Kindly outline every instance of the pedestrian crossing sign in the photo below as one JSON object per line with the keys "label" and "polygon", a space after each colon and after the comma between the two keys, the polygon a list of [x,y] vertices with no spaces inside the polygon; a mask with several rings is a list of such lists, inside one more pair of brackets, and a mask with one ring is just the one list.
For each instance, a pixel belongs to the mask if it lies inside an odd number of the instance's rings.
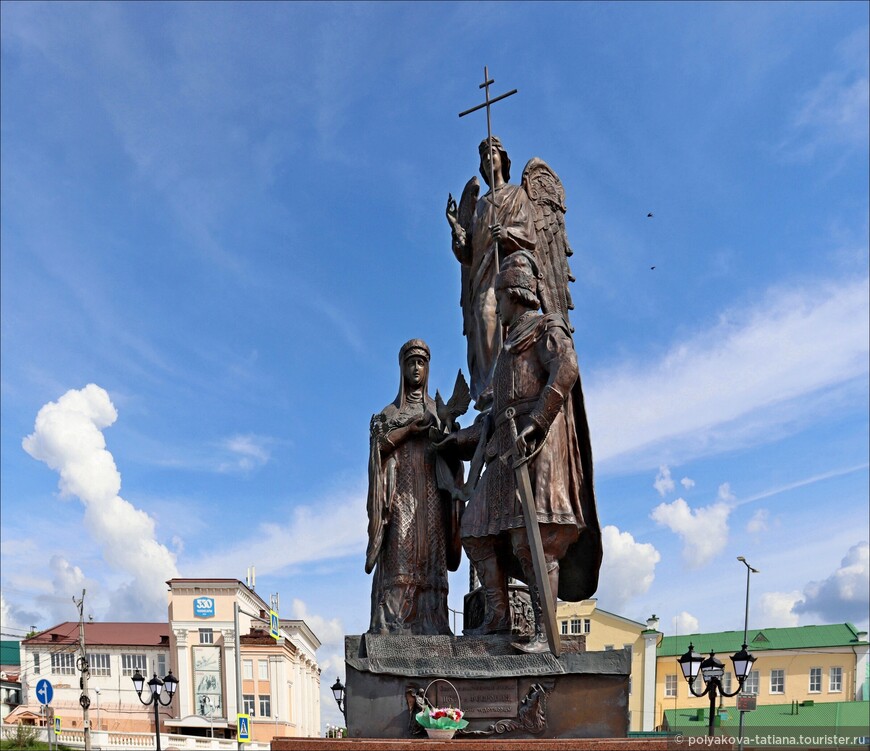
{"label": "pedestrian crossing sign", "polygon": [[61,718],[57,716],[55,716],[54,721],[54,730],[55,734],[59,734],[61,731],[62,722],[61,724]]}
{"label": "pedestrian crossing sign", "polygon": [[273,610],[270,610],[270,636],[276,640],[280,639],[280,633],[279,628],[280,626],[278,613]]}
{"label": "pedestrian crossing sign", "polygon": [[251,743],[250,726],[250,716],[247,714],[237,714],[237,741],[243,743]]}

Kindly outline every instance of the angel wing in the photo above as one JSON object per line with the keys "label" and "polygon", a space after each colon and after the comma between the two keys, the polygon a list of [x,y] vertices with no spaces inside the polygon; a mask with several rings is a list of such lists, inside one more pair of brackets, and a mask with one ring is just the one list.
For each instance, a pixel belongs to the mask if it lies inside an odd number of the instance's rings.
{"label": "angel wing", "polygon": [[535,226],[537,237],[536,256],[543,281],[541,292],[542,308],[545,313],[559,312],[569,321],[569,311],[574,308],[568,284],[576,280],[569,269],[568,258],[574,253],[568,243],[564,222],[566,209],[564,188],[557,174],[540,158],[535,157],[528,162],[523,170],[522,185],[535,208]]}
{"label": "angel wing", "polygon": [[473,315],[470,308],[470,288],[471,282],[470,275],[472,224],[480,189],[480,184],[477,177],[473,176],[466,184],[463,190],[458,207],[458,220],[466,235],[466,261],[461,264],[461,288],[460,305],[463,309],[463,335],[467,334],[470,326],[468,318]]}

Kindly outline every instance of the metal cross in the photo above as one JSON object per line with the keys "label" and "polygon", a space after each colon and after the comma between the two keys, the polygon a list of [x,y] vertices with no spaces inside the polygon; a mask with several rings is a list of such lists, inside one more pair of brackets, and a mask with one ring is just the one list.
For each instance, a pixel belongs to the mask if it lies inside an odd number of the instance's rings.
{"label": "metal cross", "polygon": [[493,150],[491,124],[491,105],[516,93],[518,89],[514,89],[493,99],[489,99],[489,86],[494,83],[494,79],[489,79],[488,67],[484,66],[484,82],[478,87],[485,90],[485,101],[482,103],[458,114],[462,117],[485,107],[487,118],[487,141],[490,152],[490,183],[492,199],[492,204],[497,207],[492,160],[492,154]]}

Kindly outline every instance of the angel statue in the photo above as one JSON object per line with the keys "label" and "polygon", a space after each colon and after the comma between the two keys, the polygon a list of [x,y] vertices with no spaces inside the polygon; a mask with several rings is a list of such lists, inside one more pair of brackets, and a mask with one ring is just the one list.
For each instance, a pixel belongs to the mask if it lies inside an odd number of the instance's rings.
{"label": "angel statue", "polygon": [[529,251],[535,257],[541,278],[541,309],[546,314],[560,314],[568,320],[568,311],[573,308],[567,282],[572,281],[567,259],[572,253],[564,229],[565,197],[561,181],[553,170],[541,159],[533,158],[525,165],[520,186],[509,183],[511,162],[500,138],[493,136],[479,144],[480,173],[490,190],[479,199],[480,184],[475,176],[464,187],[458,207],[452,195],[448,197],[446,213],[452,232],[452,249],[462,266],[461,287],[461,304],[463,312],[463,332],[467,339],[467,357],[471,383],[470,390],[478,409],[486,409],[491,401],[490,383],[494,364],[503,342],[503,332],[497,316],[494,281],[504,257],[521,250]]}
{"label": "angel statue", "polygon": [[459,373],[453,395],[445,404],[438,393],[436,402],[428,394],[430,348],[419,338],[404,343],[399,353],[400,383],[397,398],[371,419],[368,493],[367,502],[369,538],[365,569],[368,574],[374,571],[372,587],[370,634],[451,635],[448,608],[448,572],[458,569],[461,553],[459,532],[463,506],[458,489],[463,485],[461,461],[446,459],[435,451],[433,444],[459,428],[455,419],[467,410],[471,398],[464,377]]}

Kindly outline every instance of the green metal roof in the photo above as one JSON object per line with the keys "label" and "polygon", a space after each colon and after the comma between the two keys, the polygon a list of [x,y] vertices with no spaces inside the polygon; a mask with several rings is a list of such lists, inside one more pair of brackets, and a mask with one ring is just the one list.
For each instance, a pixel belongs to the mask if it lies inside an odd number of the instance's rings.
{"label": "green metal roof", "polygon": [[9,666],[20,666],[20,642],[15,640],[0,640],[0,665]]}
{"label": "green metal roof", "polygon": [[[797,649],[848,646],[867,643],[867,639],[859,640],[857,629],[850,623],[802,626],[800,627],[751,629],[747,631],[748,650],[753,653],[772,650]],[[701,634],[703,633],[664,637],[658,646],[657,656],[679,656],[687,651],[689,643],[693,644],[696,652],[703,654],[713,651],[719,654],[730,654],[739,650],[743,641],[743,630]]]}
{"label": "green metal roof", "polygon": [[[794,703],[768,705],[759,705],[755,710],[744,713],[744,728],[748,730],[753,728],[768,731],[817,728],[833,731],[837,729],[866,730],[870,737],[870,701],[844,702]],[[708,708],[668,710],[664,711],[666,727],[670,730],[693,734],[697,731],[705,733],[709,722]],[[722,709],[717,727],[731,730],[739,728],[739,711],[733,706]]]}

